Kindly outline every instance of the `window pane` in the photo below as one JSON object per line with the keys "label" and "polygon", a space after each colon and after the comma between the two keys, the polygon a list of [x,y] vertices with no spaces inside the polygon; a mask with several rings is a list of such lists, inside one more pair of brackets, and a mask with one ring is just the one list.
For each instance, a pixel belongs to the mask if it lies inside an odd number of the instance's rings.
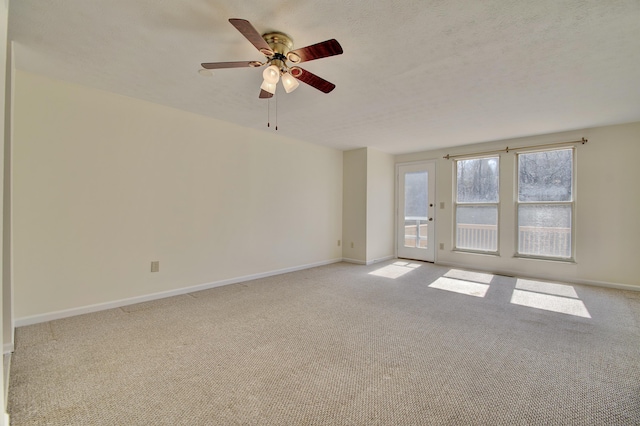
{"label": "window pane", "polygon": [[456,161],[457,169],[457,202],[462,203],[479,203],[486,202],[497,203],[499,199],[498,197],[499,187],[499,178],[498,157],[486,157],[488,158],[461,160]]}
{"label": "window pane", "polygon": [[552,205],[538,204],[536,205],[518,205],[518,252],[522,254],[542,256],[571,258],[571,205]]}
{"label": "window pane", "polygon": [[456,211],[456,248],[486,251],[497,251],[497,227],[498,213],[497,206],[457,206]]}
{"label": "window pane", "polygon": [[519,201],[572,201],[572,148],[518,155],[519,179]]}
{"label": "window pane", "polygon": [[414,172],[405,174],[405,217],[422,217],[426,218],[428,209],[427,205],[428,195],[428,172]]}

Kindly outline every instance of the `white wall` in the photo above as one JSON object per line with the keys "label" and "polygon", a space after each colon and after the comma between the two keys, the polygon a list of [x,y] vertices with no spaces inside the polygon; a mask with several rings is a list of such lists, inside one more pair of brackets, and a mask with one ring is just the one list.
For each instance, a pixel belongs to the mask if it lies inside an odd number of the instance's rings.
{"label": "white wall", "polygon": [[[6,165],[4,156],[10,143],[9,132],[9,111],[6,107],[9,100],[7,89],[8,83],[7,62],[8,46],[7,42],[8,26],[8,16],[9,0],[4,0],[0,6],[0,133],[3,142],[0,151],[0,194],[5,206],[5,169]],[[6,222],[4,207],[0,212],[0,250],[0,277],[2,277],[2,291],[0,291],[0,320],[2,324],[0,333],[4,347],[12,348],[13,331],[11,317],[11,283],[6,278],[10,271],[8,263],[10,257],[7,251]],[[9,388],[5,386],[5,379],[8,386],[8,371],[4,370],[4,362],[0,372],[0,407],[0,425],[9,425],[9,417],[6,411],[6,392]]]}
{"label": "white wall", "polygon": [[343,204],[342,214],[343,218],[343,258],[348,261],[360,263],[366,263],[367,256],[366,252],[367,246],[367,147],[343,152],[344,171]]}
{"label": "white wall", "polygon": [[[437,211],[437,243],[444,243],[445,249],[437,252],[437,262],[484,270],[559,280],[640,288],[640,264],[637,257],[640,249],[640,198],[637,185],[640,181],[640,123],[612,126],[458,147],[454,149],[432,151],[396,156],[397,162],[437,159],[437,202],[445,202],[445,208]],[[453,251],[453,161],[441,158],[446,154],[470,153],[496,149],[577,140],[586,137],[589,143],[578,146],[576,154],[576,211],[575,220],[576,238],[575,263],[570,263],[514,258],[515,248],[514,192],[515,188],[515,153],[501,154],[500,198],[500,256],[472,254]]]}
{"label": "white wall", "polygon": [[[14,142],[14,252],[15,314],[18,319],[244,276],[340,259],[343,255],[336,241],[342,237],[342,152],[282,137],[276,133],[253,130],[134,99],[48,79],[39,75],[19,71],[16,76]],[[150,261],[160,260],[160,273],[150,273]]]}
{"label": "white wall", "polygon": [[393,257],[394,253],[394,181],[395,167],[394,156],[369,148],[361,148],[344,152],[343,221],[343,258],[347,261],[366,264]]}
{"label": "white wall", "polygon": [[3,353],[13,352],[14,348],[13,294],[12,247],[12,153],[12,125],[11,121],[12,101],[12,86],[14,70],[14,65],[12,60],[13,52],[13,45],[11,42],[7,47],[7,62],[5,79],[4,130],[4,159],[3,204],[2,213],[3,217],[2,244],[2,262],[3,332]]}
{"label": "white wall", "polygon": [[371,148],[367,148],[367,187],[366,192],[367,196],[366,239],[366,258],[368,263],[394,256],[394,236],[395,174],[395,159],[393,155],[384,153]]}

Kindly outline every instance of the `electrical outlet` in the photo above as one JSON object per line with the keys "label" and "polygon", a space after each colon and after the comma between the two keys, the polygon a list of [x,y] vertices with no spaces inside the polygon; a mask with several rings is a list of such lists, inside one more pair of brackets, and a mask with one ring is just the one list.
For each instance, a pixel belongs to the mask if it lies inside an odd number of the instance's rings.
{"label": "electrical outlet", "polygon": [[354,248],[354,242],[351,242],[350,246],[352,247],[350,248]]}
{"label": "electrical outlet", "polygon": [[159,272],[159,261],[152,261],[151,264],[151,272]]}
{"label": "electrical outlet", "polygon": [[338,240],[337,243],[338,246],[341,246],[341,240]]}
{"label": "electrical outlet", "polygon": [[444,243],[439,243],[439,248],[440,250],[444,250]]}

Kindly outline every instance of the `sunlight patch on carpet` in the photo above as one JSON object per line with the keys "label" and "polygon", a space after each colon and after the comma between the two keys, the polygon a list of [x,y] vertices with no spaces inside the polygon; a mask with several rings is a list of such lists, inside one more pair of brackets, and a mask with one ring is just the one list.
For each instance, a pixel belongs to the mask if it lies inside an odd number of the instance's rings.
{"label": "sunlight patch on carpet", "polygon": [[391,264],[378,269],[369,273],[371,275],[372,275],[394,279],[398,278],[420,267],[421,265],[417,263],[411,262],[402,261],[398,261]]}
{"label": "sunlight patch on carpet", "polygon": [[490,284],[490,283],[494,276],[493,274],[481,273],[455,269],[451,269],[443,276],[445,277],[457,279],[479,283]]}
{"label": "sunlight patch on carpet", "polygon": [[517,279],[516,286],[517,289],[529,291],[573,298],[579,298],[573,286],[562,284],[553,283],[529,280],[521,279]]}
{"label": "sunlight patch on carpet", "polygon": [[555,312],[587,318],[592,318],[583,302],[580,300],[557,296],[526,291],[515,289],[511,298],[511,303],[518,305]]}
{"label": "sunlight patch on carpet", "polygon": [[489,288],[489,285],[445,277],[438,278],[438,279],[429,285],[430,288],[434,288],[471,296],[484,298]]}

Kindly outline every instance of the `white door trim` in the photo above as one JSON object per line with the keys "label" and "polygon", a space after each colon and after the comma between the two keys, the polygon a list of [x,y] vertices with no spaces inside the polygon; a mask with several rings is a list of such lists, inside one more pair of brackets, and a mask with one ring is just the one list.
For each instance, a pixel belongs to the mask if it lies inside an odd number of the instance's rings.
{"label": "white door trim", "polygon": [[[394,256],[398,259],[398,245],[399,237],[398,233],[399,207],[400,198],[399,191],[400,177],[399,179],[400,168],[404,166],[425,165],[432,165],[433,169],[433,201],[434,206],[433,211],[434,225],[437,221],[437,186],[436,182],[437,170],[437,160],[434,159],[430,160],[425,160],[397,163],[395,165],[395,195],[394,226]],[[433,262],[436,263],[438,250],[436,249],[437,233],[437,227],[434,226],[433,235],[433,247],[434,251],[433,258]]]}

